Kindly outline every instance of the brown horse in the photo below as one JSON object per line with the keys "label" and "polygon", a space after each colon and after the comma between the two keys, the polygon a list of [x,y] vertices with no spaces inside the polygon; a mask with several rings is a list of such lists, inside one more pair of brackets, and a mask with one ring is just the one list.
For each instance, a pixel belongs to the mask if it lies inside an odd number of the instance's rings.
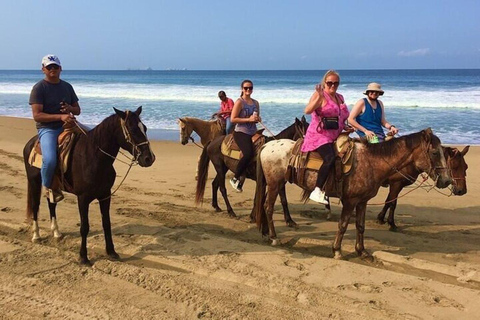
{"label": "brown horse", "polygon": [[[388,178],[389,193],[385,201],[385,205],[377,217],[377,221],[380,225],[385,223],[385,217],[387,210],[389,210],[388,223],[391,231],[396,231],[397,227],[394,220],[394,215],[397,203],[398,196],[403,188],[414,183],[421,172],[414,166],[408,166]],[[450,175],[452,179],[452,194],[460,196],[466,194],[467,190],[466,179],[466,171],[468,167],[463,156],[469,151],[469,146],[466,146],[461,152],[456,148],[446,147],[442,147]]]}
{"label": "brown horse", "polygon": [[[89,205],[95,198],[99,201],[107,253],[112,259],[119,259],[119,255],[115,252],[111,230],[110,214],[111,190],[115,180],[116,174],[113,163],[121,147],[131,153],[135,160],[141,167],[149,167],[154,163],[155,157],[150,147],[146,133],[147,129],[139,117],[143,108],[139,107],[135,112],[115,110],[115,114],[108,117],[93,129],[85,134],[81,134],[76,137],[70,158],[68,170],[65,174],[65,183],[72,187],[69,191],[77,196],[78,205],[80,216],[80,231],[82,239],[80,250],[80,263],[90,265],[87,253],[87,236],[89,232],[89,219],[88,215]],[[33,219],[33,241],[39,240],[38,216],[41,194],[41,180],[40,169],[32,166],[28,163],[29,155],[37,139],[37,135],[28,141],[23,151],[28,182],[27,203],[27,219]],[[58,227],[56,223],[56,203],[48,202],[52,224],[52,229],[56,229],[58,237]]]}
{"label": "brown horse", "polygon": [[[228,215],[232,217],[236,217],[228,199],[225,184],[225,177],[228,170],[235,172],[238,164],[238,160],[228,158],[221,153],[221,145],[226,136],[221,136],[216,138],[204,148],[198,166],[198,176],[195,201],[198,205],[203,199],[210,161],[212,162],[217,173],[212,183],[212,207],[218,212],[223,211],[218,205],[217,195],[219,187],[227,208]],[[297,139],[303,136],[309,124],[303,116],[301,121],[296,118],[294,123],[273,137],[265,137],[266,142],[275,139]],[[285,191],[284,187],[280,192],[285,220],[288,226],[295,228],[296,224],[291,217],[288,208]],[[255,161],[246,169],[246,178],[256,180],[255,167]],[[250,217],[252,223],[256,220],[252,209]]]}
{"label": "brown horse", "polygon": [[[354,209],[356,212],[356,225],[357,233],[355,250],[358,254],[364,257],[370,257],[364,246],[365,217],[367,202],[376,195],[383,181],[396,172],[406,166],[413,164],[420,170],[428,173],[431,178],[436,181],[436,187],[445,188],[451,183],[451,179],[446,168],[446,163],[439,138],[434,135],[430,128],[426,130],[378,144],[368,144],[362,141],[355,141],[353,154],[354,158],[354,165],[349,175],[343,177],[341,202],[343,206],[336,236],[333,246],[334,257],[338,259],[342,257],[341,252],[341,243]],[[257,225],[261,230],[263,235],[268,235],[274,244],[278,243],[273,222],[273,207],[280,187],[286,185],[285,174],[294,143],[288,140],[267,142],[257,156],[257,183],[254,209],[257,219]],[[314,188],[317,177],[317,171],[310,171],[305,176],[304,200]],[[326,195],[339,197],[334,190],[327,188]]]}
{"label": "brown horse", "polygon": [[184,145],[186,145],[190,139],[193,143],[194,141],[191,136],[194,131],[199,135],[201,140],[201,144],[204,146],[210,141],[219,136],[225,134],[225,131],[222,125],[220,120],[215,120],[207,121],[196,118],[189,117],[178,118],[178,122],[180,131],[180,142]]}

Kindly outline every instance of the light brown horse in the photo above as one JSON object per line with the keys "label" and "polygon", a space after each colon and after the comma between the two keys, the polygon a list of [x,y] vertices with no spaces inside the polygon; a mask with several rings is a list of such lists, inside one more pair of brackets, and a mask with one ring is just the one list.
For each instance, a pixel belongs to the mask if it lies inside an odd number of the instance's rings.
{"label": "light brown horse", "polygon": [[[394,220],[394,215],[397,203],[397,199],[402,189],[407,186],[413,184],[421,173],[415,166],[408,166],[388,178],[389,193],[385,201],[385,204],[381,211],[377,217],[377,222],[380,224],[385,224],[385,216],[387,211],[389,210],[389,215],[387,221],[391,231],[396,231],[397,227]],[[468,166],[464,158],[470,147],[466,146],[461,152],[456,148],[446,147],[442,147],[450,175],[452,179],[452,194],[460,196],[466,194],[467,190],[466,177],[466,171]]]}
{"label": "light brown horse", "polygon": [[184,117],[178,119],[178,121],[180,132],[180,142],[185,146],[191,139],[193,143],[195,141],[191,136],[194,131],[200,136],[202,146],[205,146],[208,142],[221,135],[225,135],[225,130],[222,126],[220,119],[215,120],[207,121],[192,117]]}
{"label": "light brown horse", "polygon": [[[364,246],[365,217],[367,202],[376,195],[383,181],[396,172],[406,166],[413,165],[430,176],[439,188],[445,188],[451,183],[451,179],[446,168],[446,163],[440,140],[429,128],[423,131],[378,144],[368,144],[362,141],[356,140],[353,153],[354,159],[354,165],[349,175],[343,177],[341,202],[343,206],[336,236],[333,246],[334,257],[338,259],[342,258],[341,249],[341,243],[354,210],[356,210],[356,228],[357,232],[355,250],[361,257],[371,257]],[[273,210],[279,187],[284,186],[286,182],[285,177],[289,158],[292,152],[294,142],[290,140],[280,140],[267,143],[257,155],[257,183],[254,208],[257,224],[263,235],[268,235],[274,244],[278,242],[273,222]],[[317,177],[317,171],[311,171],[306,174],[304,192],[304,199],[314,189]],[[339,197],[334,190],[327,189],[325,193],[329,196]]]}

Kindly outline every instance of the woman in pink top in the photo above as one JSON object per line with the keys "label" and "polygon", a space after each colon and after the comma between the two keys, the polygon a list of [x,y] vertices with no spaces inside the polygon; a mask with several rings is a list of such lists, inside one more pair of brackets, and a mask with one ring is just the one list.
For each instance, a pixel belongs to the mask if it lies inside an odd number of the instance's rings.
{"label": "woman in pink top", "polygon": [[[305,114],[311,114],[311,122],[307,130],[302,147],[302,152],[317,151],[323,159],[323,163],[319,169],[317,178],[316,187],[310,195],[311,200],[324,204],[328,204],[323,189],[330,170],[334,164],[335,154],[333,143],[345,128],[345,122],[349,115],[349,111],[342,95],[338,94],[337,90],[340,83],[340,76],[335,70],[328,70],[324,76],[321,83],[316,86],[315,91],[312,95],[308,104],[305,109]],[[324,117],[330,119],[329,124],[322,121]]]}

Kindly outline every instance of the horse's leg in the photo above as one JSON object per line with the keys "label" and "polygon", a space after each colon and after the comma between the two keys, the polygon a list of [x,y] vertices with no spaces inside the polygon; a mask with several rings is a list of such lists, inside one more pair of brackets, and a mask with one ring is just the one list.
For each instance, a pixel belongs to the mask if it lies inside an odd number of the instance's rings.
{"label": "horse's leg", "polygon": [[327,210],[327,215],[326,220],[330,221],[332,218],[331,207],[329,198],[327,198],[327,202],[328,202],[325,206],[326,212]]}
{"label": "horse's leg", "polygon": [[39,228],[38,221],[38,215],[41,197],[41,179],[29,179],[28,184],[28,189],[27,198],[28,196],[27,205],[27,219],[32,219],[32,242],[36,242],[40,240]]}
{"label": "horse's leg", "polygon": [[395,183],[390,185],[390,189],[389,194],[387,198],[387,201],[389,201],[388,206],[390,210],[389,209],[388,223],[390,227],[389,230],[392,231],[397,231],[397,227],[394,220],[394,213],[396,208],[398,195],[399,195],[404,186],[408,185],[410,183],[406,183],[403,181],[399,181],[401,182]]}
{"label": "horse's leg", "polygon": [[390,208],[391,202],[389,201],[390,197],[390,191],[385,201],[385,204],[380,212],[377,216],[377,223],[382,225],[385,224],[385,216],[388,209]]}
{"label": "horse's leg", "polygon": [[82,240],[81,239],[80,256],[80,264],[87,265],[92,265],[88,258],[87,251],[87,238],[89,231],[89,219],[88,215],[89,209],[89,205],[90,201],[84,196],[77,196],[80,219],[80,232]]}
{"label": "horse's leg", "polygon": [[109,257],[113,259],[119,259],[120,257],[115,251],[113,242],[111,229],[110,212],[109,213],[110,207],[111,198],[109,195],[107,198],[100,201],[99,202],[100,209],[102,218],[102,226],[103,228],[106,247],[106,252]]}
{"label": "horse's leg", "polygon": [[212,206],[215,210],[217,212],[221,212],[222,210],[218,205],[218,195],[219,183],[218,179],[219,175],[217,174],[215,178],[213,179],[212,184]]}
{"label": "horse's leg", "polygon": [[269,237],[272,241],[272,245],[276,245],[279,243],[277,238],[273,219],[274,206],[279,190],[277,185],[272,186],[268,186],[267,193],[266,202],[267,204],[266,209],[266,213],[267,221],[269,228]]}
{"label": "horse's leg", "polygon": [[[237,217],[230,203],[227,195],[227,191],[225,185],[225,183],[226,173],[228,169],[225,165],[222,165],[222,167],[217,172],[218,186],[219,184],[220,191],[227,207],[227,212],[230,217]],[[217,193],[218,189],[213,192]]]}
{"label": "horse's leg", "polygon": [[278,192],[280,197],[283,210],[284,214],[284,218],[285,222],[288,227],[297,228],[298,226],[294,220],[292,218],[289,211],[287,198],[286,193],[286,185],[284,182],[279,188]]}
{"label": "horse's leg", "polygon": [[49,200],[48,203],[50,214],[50,227],[52,232],[55,239],[58,239],[62,237],[62,235],[59,230],[56,217],[56,209],[57,203],[51,203]]}
{"label": "horse's leg", "polygon": [[365,250],[364,243],[365,220],[365,216],[366,212],[367,202],[360,202],[356,207],[356,242],[355,249],[357,253],[357,254],[363,258],[371,258],[371,255]]}
{"label": "horse's leg", "polygon": [[341,249],[341,245],[343,238],[348,226],[350,218],[353,212],[354,206],[346,201],[342,201],[343,205],[340,219],[338,223],[338,228],[335,240],[333,244],[333,251],[335,259],[341,259],[342,257]]}

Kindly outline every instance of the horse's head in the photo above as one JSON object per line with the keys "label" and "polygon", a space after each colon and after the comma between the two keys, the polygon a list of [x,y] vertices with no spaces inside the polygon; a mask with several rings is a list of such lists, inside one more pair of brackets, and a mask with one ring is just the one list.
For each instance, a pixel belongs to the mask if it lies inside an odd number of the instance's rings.
{"label": "horse's head", "polygon": [[191,135],[193,131],[193,127],[190,125],[189,124],[186,118],[179,118],[178,121],[179,126],[180,130],[180,141],[182,145],[186,145],[191,137]]}
{"label": "horse's head", "polygon": [[436,187],[441,188],[445,188],[450,185],[452,181],[450,175],[448,171],[446,162],[440,139],[432,133],[431,127],[421,131],[422,139],[421,147],[423,152],[426,156],[425,163],[418,166],[419,168],[423,167],[425,172],[436,182]]}
{"label": "horse's head", "polygon": [[469,151],[469,146],[466,146],[461,152],[458,148],[444,147],[443,146],[444,154],[449,172],[452,179],[452,193],[455,195],[463,195],[467,193],[466,174],[466,170],[469,168],[464,158],[465,154]]}
{"label": "horse's head", "polygon": [[305,116],[302,116],[301,120],[300,120],[297,118],[295,118],[295,125],[296,133],[294,137],[293,136],[293,140],[297,140],[304,137],[307,130],[309,126],[309,124],[306,120]]}
{"label": "horse's head", "polygon": [[120,118],[121,126],[123,133],[120,139],[119,143],[122,148],[130,152],[134,158],[138,161],[139,165],[143,167],[149,167],[155,162],[155,156],[150,147],[149,141],[146,134],[147,128],[141,121],[139,116],[142,110],[141,105],[135,112],[126,111],[124,112],[114,108],[115,112]]}

